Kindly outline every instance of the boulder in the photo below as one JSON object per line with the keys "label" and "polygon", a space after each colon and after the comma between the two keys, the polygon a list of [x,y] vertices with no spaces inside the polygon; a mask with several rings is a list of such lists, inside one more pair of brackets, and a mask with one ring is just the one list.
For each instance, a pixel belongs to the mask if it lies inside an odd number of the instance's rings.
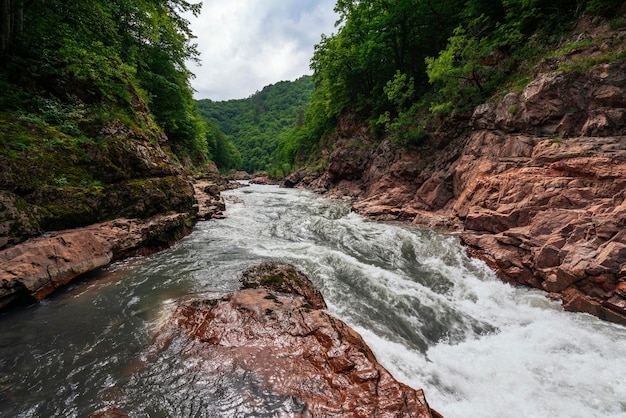
{"label": "boulder", "polygon": [[219,297],[181,302],[157,338],[155,346],[166,346],[171,339],[182,335],[197,342],[186,353],[202,364],[203,369],[217,376],[241,369],[243,373],[272,393],[290,400],[291,410],[285,412],[291,416],[383,417],[412,417],[432,418],[441,416],[429,407],[422,390],[415,390],[395,380],[388,371],[379,364],[369,347],[357,333],[343,322],[324,311],[325,303],[319,292],[304,275],[291,266],[283,264],[266,263],[243,273],[242,281],[245,289]]}

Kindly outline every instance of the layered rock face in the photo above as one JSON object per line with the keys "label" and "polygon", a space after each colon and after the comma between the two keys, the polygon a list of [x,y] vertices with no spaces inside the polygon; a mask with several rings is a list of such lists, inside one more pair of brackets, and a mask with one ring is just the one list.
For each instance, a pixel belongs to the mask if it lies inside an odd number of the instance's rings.
{"label": "layered rock face", "polygon": [[[424,225],[457,228],[470,253],[487,261],[504,280],[543,289],[562,299],[566,309],[588,312],[601,318],[626,324],[626,126],[626,63],[615,62],[597,66],[585,74],[557,72],[539,74],[521,93],[510,93],[499,101],[479,106],[466,124],[472,133],[459,136],[429,155],[421,155],[418,150],[399,149],[386,141],[378,145],[366,136],[366,126],[345,119],[334,134],[338,147],[329,157],[329,170],[320,176],[300,172],[287,179],[287,186],[299,184],[337,196],[355,197],[353,207],[359,212],[378,219],[401,219]],[[447,138],[436,132],[432,139],[438,145]],[[353,146],[357,137],[361,147]]]}
{"label": "layered rock face", "polygon": [[212,172],[193,182],[196,204],[192,211],[159,214],[145,219],[131,218],[119,218],[112,221],[97,223],[84,227],[52,232],[0,250],[0,309],[18,301],[32,302],[42,299],[80,275],[107,265],[112,261],[139,254],[148,254],[168,247],[190,232],[197,219],[221,218],[225,205],[219,192],[234,186],[226,181],[218,173]]}
{"label": "layered rock face", "polygon": [[566,309],[588,312],[602,318],[626,324],[626,136],[626,66],[623,62],[599,66],[587,74],[555,73],[541,75],[520,94],[509,94],[501,102],[480,106],[474,113],[472,124],[475,130],[461,157],[449,170],[452,189],[459,191],[451,209],[465,224],[463,238],[471,252],[486,260],[507,280],[543,289],[562,297]]}
{"label": "layered rock face", "polygon": [[241,369],[276,395],[290,399],[291,411],[286,411],[290,416],[389,417],[412,417],[435,418],[441,416],[429,408],[422,390],[415,390],[395,380],[376,360],[372,352],[359,335],[344,323],[325,312],[326,305],[320,293],[304,275],[289,265],[277,263],[265,263],[244,272],[242,279],[244,290],[215,299],[195,300],[181,303],[157,339],[156,345],[167,345],[167,341],[181,333],[197,341],[193,354],[202,359],[204,370],[211,370],[212,375],[218,375]]}
{"label": "layered rock face", "polygon": [[193,223],[193,218],[190,214],[176,213],[164,215],[158,215],[147,220],[123,219],[97,224],[86,227],[52,233],[0,251],[0,309],[18,300],[27,301],[40,300],[78,276],[108,264],[113,260],[135,254],[159,250],[167,247],[189,232]]}

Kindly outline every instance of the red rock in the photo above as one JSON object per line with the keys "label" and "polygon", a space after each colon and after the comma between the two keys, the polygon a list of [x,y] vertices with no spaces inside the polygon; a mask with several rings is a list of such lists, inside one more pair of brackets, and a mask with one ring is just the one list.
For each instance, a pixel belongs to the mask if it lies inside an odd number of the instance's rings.
{"label": "red rock", "polygon": [[[367,123],[359,130],[354,119],[342,121],[337,133],[335,155],[352,161],[336,161],[336,167],[346,167],[344,177],[338,168],[324,185],[329,194],[349,194],[359,212],[377,218],[405,220],[432,226],[436,220],[446,220],[438,225],[461,226],[461,239],[468,245],[468,252],[486,261],[504,280],[559,292],[572,288],[577,291],[576,302],[568,302],[568,309],[579,307],[608,319],[595,304],[604,302],[612,297],[605,284],[595,283],[593,277],[611,277],[606,283],[613,283],[626,276],[626,98],[626,63],[622,61],[598,65],[586,73],[549,71],[540,74],[528,84],[522,93],[509,93],[502,100],[477,106],[469,122],[455,119],[448,124],[472,129],[466,134],[445,125],[436,127],[438,136],[448,139],[450,146],[443,149],[424,149],[421,154],[395,149],[390,141],[383,141],[373,153],[341,150],[354,140],[361,141],[374,150],[375,139],[366,137]],[[605,28],[602,37],[609,38],[616,35]],[[601,30],[591,24],[589,31]]]}
{"label": "red rock", "polygon": [[579,291],[574,289],[569,289],[565,292],[563,292],[563,306],[565,310],[576,312],[584,312],[598,317],[602,317],[602,309],[601,304],[587,297]]}
{"label": "red rock", "polygon": [[535,259],[536,266],[540,269],[543,268],[555,267],[561,264],[560,253],[560,249],[546,243],[539,251]]}
{"label": "red rock", "polygon": [[426,418],[441,417],[427,405],[422,389],[417,391],[397,381],[376,360],[370,349],[358,334],[344,323],[320,309],[326,304],[306,276],[287,265],[274,265],[270,263],[246,272],[242,280],[246,286],[254,286],[217,299],[198,300],[181,303],[157,339],[157,347],[181,332],[200,342],[187,354],[201,359],[213,373],[230,373],[234,364],[274,393],[297,400],[296,404],[303,406],[301,411],[293,411],[308,416],[379,417],[399,417],[412,416]]}
{"label": "red rock", "polygon": [[0,309],[16,300],[26,298],[40,300],[80,275],[106,265],[114,259],[127,256],[149,244],[153,249],[161,249],[171,244],[190,230],[193,221],[188,214],[178,213],[177,214],[159,215],[146,220],[136,220],[122,219],[70,230],[56,232],[46,236],[35,238],[0,252]]}
{"label": "red rock", "polygon": [[200,220],[204,220],[222,217],[225,209],[225,202],[221,196],[220,192],[226,189],[227,185],[213,177],[214,178],[202,178],[196,179],[193,184],[194,190],[194,195],[196,203],[196,217]]}
{"label": "red rock", "polygon": [[262,287],[269,288],[275,291],[301,296],[306,299],[311,306],[316,309],[327,309],[326,304],[320,292],[304,274],[289,264],[274,262],[266,262],[246,270],[243,272],[240,280],[245,288],[255,288]]}
{"label": "red rock", "polygon": [[592,95],[593,100],[595,105],[602,107],[626,107],[626,92],[625,90],[614,85],[599,85],[593,90]]}
{"label": "red rock", "polygon": [[551,273],[547,278],[542,284],[543,289],[551,293],[557,293],[561,292],[571,286],[573,281],[570,277],[560,274],[562,275]]}
{"label": "red rock", "polygon": [[617,295],[612,297],[605,302],[604,301],[604,306],[608,307],[613,310],[620,313],[626,311],[626,298]]}
{"label": "red rock", "polygon": [[111,408],[95,413],[88,416],[85,418],[130,418],[130,416],[121,410],[116,408]]}
{"label": "red rock", "polygon": [[626,243],[617,242],[613,241],[609,241],[599,249],[596,258],[596,263],[603,267],[616,273],[622,264],[626,263]]}

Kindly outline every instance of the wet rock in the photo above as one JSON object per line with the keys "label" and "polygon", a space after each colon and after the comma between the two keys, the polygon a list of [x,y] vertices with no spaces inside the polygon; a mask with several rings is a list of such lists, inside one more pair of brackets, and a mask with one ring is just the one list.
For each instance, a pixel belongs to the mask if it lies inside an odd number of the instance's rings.
{"label": "wet rock", "polygon": [[238,171],[229,176],[229,179],[236,181],[246,180],[250,180],[252,176],[248,173],[244,171]]}
{"label": "wet rock", "polygon": [[246,270],[242,273],[241,282],[245,288],[266,288],[273,291],[291,294],[305,298],[314,309],[327,309],[326,304],[320,292],[304,274],[289,264],[274,262],[267,262]]}
{"label": "wet rock", "polygon": [[196,212],[196,216],[198,220],[205,220],[224,217],[225,203],[224,199],[221,194],[222,191],[239,188],[241,184],[234,180],[222,176],[214,162],[210,162],[202,174],[195,176],[192,182],[193,186],[195,203],[194,208]]}
{"label": "wet rock", "polygon": [[305,178],[310,175],[309,170],[302,168],[292,173],[285,178],[280,186],[287,188],[295,188],[298,184],[302,183]]}
{"label": "wet rock", "polygon": [[209,180],[203,179],[196,179],[193,184],[196,204],[195,208],[197,212],[196,215],[198,220],[205,220],[213,218],[221,218],[225,209],[225,202],[221,195],[221,191],[224,190],[224,186]]}
{"label": "wet rock", "polygon": [[211,370],[212,376],[243,369],[243,373],[262,385],[265,390],[290,399],[289,416],[390,417],[441,417],[427,405],[423,390],[416,390],[396,381],[376,360],[372,352],[360,336],[343,322],[323,311],[325,304],[318,291],[303,274],[288,265],[266,263],[244,273],[242,281],[248,288],[214,299],[188,301],[180,304],[157,340],[156,345],[167,346],[167,341],[182,333],[196,341],[191,355],[203,364],[203,370]]}
{"label": "wet rock", "polygon": [[106,265],[115,259],[121,258],[137,253],[145,253],[166,248],[190,231],[193,221],[189,214],[175,213],[176,214],[159,215],[145,220],[123,219],[92,225],[87,227],[51,233],[0,251],[0,309],[18,300],[40,300],[78,276]]}
{"label": "wet rock", "polygon": [[109,408],[104,410],[90,415],[85,418],[131,418],[130,416],[123,411],[119,409],[115,408]]}
{"label": "wet rock", "polygon": [[248,181],[252,184],[273,185],[277,185],[281,183],[281,180],[278,178],[271,177],[267,175],[259,174],[257,174]]}

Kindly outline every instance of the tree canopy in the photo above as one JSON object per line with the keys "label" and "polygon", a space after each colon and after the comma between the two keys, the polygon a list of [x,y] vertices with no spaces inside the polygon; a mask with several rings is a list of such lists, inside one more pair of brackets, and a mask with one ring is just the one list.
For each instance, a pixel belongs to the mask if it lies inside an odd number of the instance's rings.
{"label": "tree canopy", "polygon": [[187,13],[200,14],[201,4],[183,0],[94,0],[86,2],[70,2],[63,0],[1,0],[0,5],[0,53],[2,60],[0,67],[0,106],[5,110],[30,115],[44,123],[63,125],[68,132],[77,135],[95,135],[102,124],[113,119],[119,119],[139,129],[160,129],[166,134],[173,151],[182,159],[200,165],[219,151],[211,147],[216,144],[214,127],[209,127],[198,114],[189,82],[193,75],[185,64],[199,58],[188,21],[183,16]]}
{"label": "tree canopy", "polygon": [[310,122],[317,126],[333,125],[337,117],[348,110],[356,112],[370,120],[373,127],[394,130],[398,136],[409,137],[407,142],[424,137],[415,115],[423,111],[439,113],[464,112],[488,98],[512,78],[546,46],[555,42],[563,31],[584,13],[612,14],[624,5],[618,0],[547,1],[543,0],[382,0],[337,0],[335,10],[339,16],[337,34],[324,36],[316,47],[311,64],[316,88],[312,96]]}

